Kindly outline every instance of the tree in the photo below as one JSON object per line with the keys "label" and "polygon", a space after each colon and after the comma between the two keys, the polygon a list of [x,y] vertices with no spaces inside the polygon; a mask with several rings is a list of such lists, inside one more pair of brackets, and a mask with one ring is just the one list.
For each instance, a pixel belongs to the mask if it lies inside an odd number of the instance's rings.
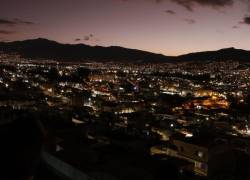
{"label": "tree", "polygon": [[48,79],[52,81],[57,81],[59,77],[59,74],[57,68],[53,67],[51,68],[50,69],[47,75]]}
{"label": "tree", "polygon": [[77,69],[75,73],[76,78],[81,81],[83,80],[87,80],[88,77],[90,73],[90,70],[86,68],[80,67],[78,68]]}

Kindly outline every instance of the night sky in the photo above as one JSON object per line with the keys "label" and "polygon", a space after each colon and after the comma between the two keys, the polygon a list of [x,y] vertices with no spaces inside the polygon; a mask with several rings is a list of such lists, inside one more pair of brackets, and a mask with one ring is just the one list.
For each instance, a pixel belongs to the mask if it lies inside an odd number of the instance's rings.
{"label": "night sky", "polygon": [[242,48],[250,50],[250,0],[1,0],[0,13],[0,41],[10,41],[37,38],[40,37],[46,38],[64,43],[82,43],[91,45],[112,46],[120,46],[139,49],[169,55],[175,55],[198,51],[213,50],[230,47]]}

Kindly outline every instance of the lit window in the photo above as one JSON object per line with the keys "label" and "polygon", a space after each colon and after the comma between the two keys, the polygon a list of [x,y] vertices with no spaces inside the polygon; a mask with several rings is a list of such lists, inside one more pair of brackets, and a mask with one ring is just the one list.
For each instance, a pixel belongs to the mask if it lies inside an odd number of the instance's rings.
{"label": "lit window", "polygon": [[196,154],[198,157],[203,158],[204,157],[204,153],[200,151],[197,151]]}

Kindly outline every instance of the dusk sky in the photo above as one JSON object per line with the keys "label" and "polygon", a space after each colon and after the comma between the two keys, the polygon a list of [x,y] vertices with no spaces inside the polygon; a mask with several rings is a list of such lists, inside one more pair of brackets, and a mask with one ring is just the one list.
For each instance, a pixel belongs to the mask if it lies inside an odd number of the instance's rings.
{"label": "dusk sky", "polygon": [[250,50],[250,1],[246,0],[2,0],[0,8],[0,41],[10,41],[37,38],[42,37],[64,43],[82,43],[91,45],[112,46],[120,46],[150,51],[167,55],[176,55],[199,51],[214,50],[230,47],[242,48]]}

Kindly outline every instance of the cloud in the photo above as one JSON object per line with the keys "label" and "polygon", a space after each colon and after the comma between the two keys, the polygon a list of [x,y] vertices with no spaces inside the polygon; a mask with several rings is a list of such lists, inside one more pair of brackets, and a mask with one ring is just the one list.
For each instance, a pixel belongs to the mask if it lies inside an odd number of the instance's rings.
{"label": "cloud", "polygon": [[19,25],[32,25],[36,24],[34,22],[26,21],[16,18],[12,20],[1,18],[0,19],[0,25],[14,26]]}
{"label": "cloud", "polygon": [[176,14],[176,12],[172,10],[166,10],[165,12],[168,14],[172,15]]}
{"label": "cloud", "polygon": [[201,6],[205,6],[215,8],[222,8],[228,6],[232,6],[234,2],[234,0],[171,0],[171,1],[180,5],[186,8],[187,10],[192,11],[193,11],[193,8],[198,5]]}
{"label": "cloud", "polygon": [[14,20],[17,24],[30,25],[34,25],[35,23],[34,22],[21,20],[17,18],[14,19]]}
{"label": "cloud", "polygon": [[238,22],[241,24],[245,24],[250,25],[250,16],[245,16],[247,17],[244,17],[242,21]]}
{"label": "cloud", "polygon": [[234,29],[238,29],[239,27],[240,26],[235,25],[231,27]]}
{"label": "cloud", "polygon": [[[152,2],[157,4],[165,2],[171,2],[183,7],[187,10],[190,11],[194,11],[196,7],[205,7],[212,8],[218,10],[229,7],[232,7],[236,2],[240,2],[244,4],[246,8],[246,12],[250,13],[250,0],[146,0],[144,1]],[[250,14],[245,17],[244,17],[242,21],[239,22],[239,24],[243,24],[250,25]],[[165,13],[172,14],[172,15],[176,14],[176,12],[172,10],[166,10]],[[189,24],[194,24],[195,22],[196,21],[192,21],[186,20]],[[131,2],[136,0],[123,0],[121,1]],[[240,28],[237,26],[233,26],[231,27],[235,29]]]}
{"label": "cloud", "polygon": [[92,34],[88,34],[90,35],[85,35],[84,38],[85,41],[90,41],[94,40],[94,35]]}
{"label": "cloud", "polygon": [[89,41],[90,39],[90,37],[89,36],[85,36],[84,39],[85,41]]}
{"label": "cloud", "polygon": [[[250,8],[250,0],[147,0],[145,1],[152,2],[158,4],[165,2],[172,2],[177,4],[185,8],[190,11],[193,11],[195,7],[200,6],[208,7],[216,9],[228,7],[232,6],[235,3],[233,2],[241,1],[245,3],[249,6],[249,10]],[[136,0],[134,0],[120,0],[123,2],[132,2]]]}
{"label": "cloud", "polygon": [[9,35],[10,34],[14,34],[16,32],[4,30],[0,30],[0,34]]}
{"label": "cloud", "polygon": [[[3,27],[5,28],[3,29],[16,29],[17,25],[18,27],[23,25],[26,26],[30,26],[35,24],[35,23],[30,21],[26,21],[16,18],[9,20],[11,19],[1,18],[0,19],[0,26]],[[16,33],[16,31],[5,30],[1,29],[3,30],[0,29],[0,34],[4,35],[8,35]]]}
{"label": "cloud", "polygon": [[0,18],[0,25],[8,25],[13,26],[11,25],[15,25],[17,24],[13,21],[8,20]]}
{"label": "cloud", "polygon": [[197,22],[193,19],[186,18],[188,19],[184,19],[184,21],[191,25],[191,24],[195,24]]}
{"label": "cloud", "polygon": [[82,38],[77,38],[73,40],[76,42],[78,42],[83,40],[84,41],[94,42],[98,42],[99,40],[100,39],[96,39],[96,38],[93,34],[90,34],[86,35]]}

